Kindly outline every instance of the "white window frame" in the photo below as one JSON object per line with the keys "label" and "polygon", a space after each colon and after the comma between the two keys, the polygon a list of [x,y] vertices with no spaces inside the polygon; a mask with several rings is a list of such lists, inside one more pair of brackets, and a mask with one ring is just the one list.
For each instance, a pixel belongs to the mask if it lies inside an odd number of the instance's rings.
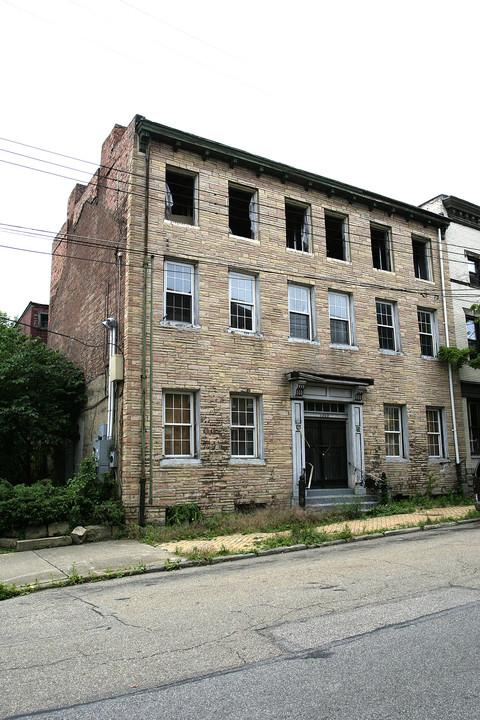
{"label": "white window frame", "polygon": [[[228,203],[229,225],[229,234],[234,237],[240,237],[244,239],[258,241],[259,235],[259,212],[258,189],[234,183],[229,183],[228,188]],[[238,235],[231,230],[230,213],[230,190],[235,190],[235,189],[250,195],[249,207],[248,212],[250,224],[250,236],[246,235]]]}
{"label": "white window frame", "polygon": [[[312,306],[314,306],[313,287],[294,283],[288,283],[288,304],[289,326],[289,339],[306,342],[314,340],[314,324],[312,314]],[[307,316],[308,330],[308,337],[306,338],[292,335],[291,329],[292,331],[291,314],[302,315]],[[296,298],[293,297],[295,291],[299,290],[305,293],[305,298],[307,302],[307,311],[303,312],[295,306],[295,302]]]}
{"label": "white window frame", "polygon": [[[393,301],[376,298],[376,312],[377,330],[379,345],[379,352],[386,353],[396,353],[401,351],[399,326],[398,315],[398,307],[397,302]],[[381,347],[380,343],[381,343],[379,331],[380,326],[381,327],[393,328],[393,348],[389,348]],[[392,324],[390,325],[380,324],[378,320],[378,303],[391,307]]]}
{"label": "white window frame", "polygon": [[[198,174],[184,169],[171,166],[167,166],[165,173],[165,219],[170,222],[178,224],[186,224],[196,226],[198,222]],[[168,180],[169,173],[188,178],[193,179],[193,194],[192,198],[193,214],[191,221],[188,216],[172,213],[172,205],[173,199]]]}
{"label": "white window frame", "polygon": [[[353,296],[349,293],[345,293],[334,290],[329,290],[328,294],[329,304],[330,336],[331,341],[330,345],[334,347],[336,346],[345,347],[354,347],[356,344],[353,305]],[[331,322],[333,320],[347,323],[348,333],[348,343],[339,343],[333,340]],[[332,310],[332,301],[334,297],[340,297],[346,301],[347,318],[335,315]]]}
{"label": "white window frame", "polygon": [[[437,315],[436,311],[421,307],[417,307],[417,319],[420,341],[420,352],[422,357],[437,357],[439,344],[438,327]],[[419,313],[427,314],[430,318],[431,333],[428,333],[421,330]],[[422,347],[421,340],[422,336],[430,336],[432,339],[432,354],[424,354],[422,351]]]}
{"label": "white window frame", "polygon": [[[428,239],[416,236],[412,236],[412,252],[415,277],[418,279],[426,281],[432,281],[433,277],[432,268],[432,258],[431,241]],[[423,246],[423,256],[427,277],[423,278],[420,274],[417,274],[417,266],[415,260],[415,253],[414,244],[421,245]]]}
{"label": "white window frame", "polygon": [[[262,422],[261,417],[262,407],[261,396],[238,393],[232,393],[230,396],[230,456],[233,461],[249,461],[261,459],[263,449],[262,438]],[[251,410],[248,411],[252,416],[252,422],[243,423],[234,422],[234,405],[236,400],[251,404]],[[234,454],[233,449],[234,443],[252,443],[252,453],[243,453]],[[234,431],[244,431],[244,438],[235,440],[233,439]],[[251,432],[251,439],[246,435]],[[245,409],[238,412],[247,412]]]}
{"label": "white window frame", "polygon": [[[384,404],[384,425],[385,447],[386,458],[393,460],[404,460],[408,459],[408,441],[407,424],[406,405]],[[397,437],[398,454],[389,454],[388,451],[390,449],[388,439]],[[387,429],[387,420],[391,418],[398,424],[398,429]],[[386,417],[388,413],[389,418]]]}
{"label": "white window frame", "polygon": [[[448,454],[446,448],[446,433],[445,412],[444,408],[426,406],[427,438],[428,456],[430,460],[435,460],[447,458]],[[436,443],[440,453],[431,454],[430,449],[431,451],[430,439],[436,439]],[[432,420],[436,427],[437,428],[433,429]],[[432,417],[428,417],[430,413]]]}
{"label": "white window frame", "polygon": [[[198,281],[197,277],[198,269],[197,265],[183,261],[178,261],[173,259],[165,260],[164,267],[164,283],[163,296],[164,310],[162,324],[181,326],[192,326],[198,324],[198,300],[197,289]],[[174,317],[168,318],[167,295],[172,294],[178,296],[185,296],[191,298],[190,317],[189,321],[175,319]],[[169,288],[169,273],[184,273],[189,277],[190,290],[186,291],[179,289],[173,289]]]}
{"label": "white window frame", "polygon": [[[171,460],[178,459],[185,459],[198,457],[197,448],[198,439],[196,433],[197,420],[196,415],[198,402],[197,401],[196,393],[192,391],[180,390],[165,390],[163,393],[162,412],[163,444],[163,457],[167,458]],[[189,418],[188,422],[167,422],[167,396],[178,397],[189,397]],[[167,427],[176,428],[183,428],[185,427],[189,429],[189,453],[171,453],[167,452],[169,442],[166,437],[167,433]],[[176,442],[174,438],[171,442]],[[182,438],[179,439],[183,442]]]}
{"label": "white window frame", "polygon": [[[259,332],[260,321],[259,314],[259,280],[257,275],[234,270],[229,270],[229,327],[231,331],[240,333],[253,334]],[[235,327],[232,323],[232,303],[251,307],[252,317],[252,329]],[[236,278],[243,280],[247,280],[251,283],[252,291],[252,301],[250,302],[237,299],[232,296],[232,280]]]}
{"label": "white window frame", "polygon": [[[285,197],[285,211],[286,233],[286,249],[307,254],[312,252],[311,211],[311,206]],[[301,247],[293,247],[288,244],[288,217],[287,219],[288,209],[299,212],[299,213],[303,211],[303,218],[300,241]]]}
{"label": "white window frame", "polygon": [[[348,216],[333,212],[334,211],[325,210],[324,216],[325,228],[325,240],[326,254],[328,258],[342,262],[350,262],[349,226],[348,221]],[[327,225],[327,217],[342,222],[343,253],[343,257],[339,258],[329,255],[328,252]]]}

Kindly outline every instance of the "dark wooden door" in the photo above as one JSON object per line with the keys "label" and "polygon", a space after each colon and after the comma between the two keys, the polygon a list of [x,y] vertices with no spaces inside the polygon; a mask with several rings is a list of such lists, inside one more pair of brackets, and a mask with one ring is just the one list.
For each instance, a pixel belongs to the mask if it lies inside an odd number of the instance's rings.
{"label": "dark wooden door", "polygon": [[348,486],[346,447],[346,423],[342,420],[336,420],[305,418],[305,439],[306,471],[307,483],[311,470],[310,463],[314,466],[311,485],[312,488],[340,488]]}

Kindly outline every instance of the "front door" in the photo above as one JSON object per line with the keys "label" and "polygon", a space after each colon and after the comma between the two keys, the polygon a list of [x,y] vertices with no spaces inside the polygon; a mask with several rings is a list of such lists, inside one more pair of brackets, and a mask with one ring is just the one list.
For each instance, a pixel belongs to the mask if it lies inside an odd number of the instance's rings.
{"label": "front door", "polygon": [[336,420],[312,418],[305,418],[305,445],[306,473],[307,485],[313,467],[313,471],[310,488],[341,488],[348,487],[346,441],[346,420]]}

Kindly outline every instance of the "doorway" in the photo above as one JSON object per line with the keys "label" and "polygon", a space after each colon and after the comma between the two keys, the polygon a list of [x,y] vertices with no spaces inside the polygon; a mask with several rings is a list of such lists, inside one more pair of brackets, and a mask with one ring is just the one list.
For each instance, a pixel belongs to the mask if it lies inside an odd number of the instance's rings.
{"label": "doorway", "polygon": [[305,430],[305,451],[307,484],[310,477],[311,469],[313,464],[313,471],[311,479],[311,488],[343,488],[348,487],[347,460],[346,435],[346,421],[342,419],[329,419],[305,418],[304,426]]}

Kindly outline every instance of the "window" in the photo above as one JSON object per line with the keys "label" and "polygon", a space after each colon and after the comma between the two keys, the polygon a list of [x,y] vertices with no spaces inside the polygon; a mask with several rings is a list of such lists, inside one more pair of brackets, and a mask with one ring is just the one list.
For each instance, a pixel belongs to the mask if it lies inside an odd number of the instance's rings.
{"label": "window", "polygon": [[234,272],[230,272],[229,278],[230,312],[230,328],[235,329],[255,332],[257,327],[256,316],[256,278],[252,275],[242,274]]}
{"label": "window", "polygon": [[188,324],[194,324],[194,266],[192,265],[178,262],[168,261],[165,264],[164,281],[164,320]]}
{"label": "window", "polygon": [[430,241],[417,238],[412,238],[413,262],[414,263],[415,277],[424,280],[432,280],[431,263],[431,246]]}
{"label": "window", "polygon": [[289,284],[288,289],[289,323],[290,328],[289,333],[291,338],[310,340],[312,339],[311,297],[311,288],[304,286]]}
{"label": "window", "polygon": [[325,217],[326,249],[327,257],[333,258],[345,261],[349,260],[348,253],[348,237],[347,218],[334,214],[330,214],[326,212]]}
{"label": "window", "polygon": [[196,176],[191,174],[167,168],[166,173],[165,198],[165,218],[174,222],[189,224],[195,224],[196,220]]}
{"label": "window", "polygon": [[384,412],[385,438],[386,453],[387,457],[406,458],[407,454],[406,449],[406,417],[405,406],[391,405],[384,405]]}
{"label": "window", "polygon": [[442,408],[426,408],[428,453],[429,458],[441,458],[446,457],[444,437],[445,437],[444,428],[444,412]]}
{"label": "window", "polygon": [[398,338],[398,334],[396,326],[397,322],[397,316],[396,318],[397,308],[396,303],[380,300],[376,300],[377,325],[379,342],[379,349],[384,350],[396,351],[399,349]]}
{"label": "window", "polygon": [[478,318],[471,316],[466,316],[466,325],[467,339],[468,347],[476,350],[480,350],[480,323],[478,322]]}
{"label": "window", "polygon": [[48,329],[48,312],[36,311],[34,313],[34,327],[44,329]]}
{"label": "window", "polygon": [[331,344],[352,345],[352,326],[350,316],[350,309],[351,297],[345,293],[329,292],[329,310],[330,324]]}
{"label": "window", "polygon": [[303,252],[309,252],[310,248],[310,236],[309,207],[300,204],[291,202],[286,200],[285,203],[286,229],[286,247]]}
{"label": "window", "polygon": [[468,415],[469,427],[470,449],[471,455],[480,456],[480,401],[476,400],[468,400]]}
{"label": "window", "polygon": [[194,424],[195,410],[194,393],[188,392],[165,392],[163,398],[164,455],[168,457],[193,457],[195,454],[195,443]]}
{"label": "window", "polygon": [[232,185],[229,185],[229,232],[234,235],[251,239],[256,239],[257,236],[258,226],[256,191]]}
{"label": "window", "polygon": [[472,255],[466,254],[469,273],[469,280],[470,284],[476,287],[480,287],[480,258]]}
{"label": "window", "polygon": [[374,268],[392,272],[393,270],[392,254],[391,249],[391,236],[390,229],[375,226],[371,226],[370,230],[371,236],[371,244],[373,264]]}
{"label": "window", "polygon": [[436,315],[434,311],[418,309],[417,312],[420,341],[421,356],[435,357],[437,353],[437,330]]}
{"label": "window", "polygon": [[254,458],[259,457],[258,426],[258,418],[260,398],[249,396],[243,396],[231,395],[231,456],[238,458]]}

